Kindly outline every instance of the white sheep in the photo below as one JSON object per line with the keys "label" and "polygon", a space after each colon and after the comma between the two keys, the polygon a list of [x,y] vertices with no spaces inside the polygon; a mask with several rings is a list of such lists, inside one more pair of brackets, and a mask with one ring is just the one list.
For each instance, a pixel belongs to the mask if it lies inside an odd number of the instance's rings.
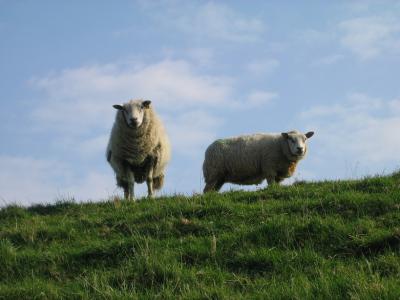
{"label": "white sheep", "polygon": [[146,181],[148,189],[148,196],[152,198],[154,190],[158,190],[163,186],[165,168],[170,159],[170,143],[161,121],[160,120],[152,107],[150,100],[132,100],[121,105],[114,105],[113,107],[118,110],[112,130],[106,152],[107,160],[113,169],[116,175],[117,186],[123,188],[125,198],[130,199],[134,199],[134,183],[142,183]]}
{"label": "white sheep", "polygon": [[260,184],[266,178],[268,185],[281,182],[284,179],[293,175],[297,164],[305,155],[307,151],[306,140],[313,136],[314,132],[310,132],[303,134],[297,131],[292,131],[279,134],[256,134],[216,140],[207,148],[203,165],[203,172],[206,185],[203,192],[214,190],[218,191],[226,182],[244,185]]}

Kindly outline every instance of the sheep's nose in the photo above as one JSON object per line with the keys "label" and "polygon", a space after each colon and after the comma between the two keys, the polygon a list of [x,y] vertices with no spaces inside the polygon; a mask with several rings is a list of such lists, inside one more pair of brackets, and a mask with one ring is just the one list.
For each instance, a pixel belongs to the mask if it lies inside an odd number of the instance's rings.
{"label": "sheep's nose", "polygon": [[297,147],[298,152],[301,153],[303,152],[303,147]]}
{"label": "sheep's nose", "polygon": [[130,119],[131,123],[136,124],[137,124],[137,118],[132,118]]}

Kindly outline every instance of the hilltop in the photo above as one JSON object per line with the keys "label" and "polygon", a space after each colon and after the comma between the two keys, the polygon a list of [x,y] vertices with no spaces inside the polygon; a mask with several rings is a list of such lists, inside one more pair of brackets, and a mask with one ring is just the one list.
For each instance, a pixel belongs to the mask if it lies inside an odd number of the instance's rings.
{"label": "hilltop", "polygon": [[54,205],[39,205],[26,208],[10,206],[0,210],[0,299],[200,299],[328,299],[400,299],[400,172],[391,175],[347,181],[303,182],[288,186],[279,186],[253,192],[238,191],[189,197],[177,196],[130,202],[117,199],[96,203],[82,203],[60,202]]}

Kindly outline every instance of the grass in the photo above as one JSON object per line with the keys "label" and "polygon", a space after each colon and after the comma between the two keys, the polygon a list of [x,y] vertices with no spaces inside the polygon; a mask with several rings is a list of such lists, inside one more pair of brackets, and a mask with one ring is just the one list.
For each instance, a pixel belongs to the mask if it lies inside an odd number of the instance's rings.
{"label": "grass", "polygon": [[361,180],[306,183],[274,187],[254,192],[237,191],[218,194],[214,193],[190,197],[176,196],[133,202],[115,200],[99,203],[86,203],[60,202],[54,205],[39,205],[26,208],[11,206],[0,209],[0,299],[400,299],[400,172],[389,176],[366,178]]}

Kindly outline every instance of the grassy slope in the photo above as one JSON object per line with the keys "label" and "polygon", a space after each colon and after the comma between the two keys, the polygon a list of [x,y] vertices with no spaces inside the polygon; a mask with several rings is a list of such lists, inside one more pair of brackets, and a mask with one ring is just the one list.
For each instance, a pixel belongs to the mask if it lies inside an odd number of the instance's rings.
{"label": "grassy slope", "polygon": [[272,188],[255,192],[232,192],[187,198],[178,196],[131,203],[125,201],[83,204],[61,203],[50,206],[36,206],[25,209],[11,206],[0,211],[0,299],[52,299],[56,298],[81,299],[122,299],[187,298],[304,299],[309,298],[400,299],[400,172],[391,176],[372,178],[356,181],[308,183]]}

